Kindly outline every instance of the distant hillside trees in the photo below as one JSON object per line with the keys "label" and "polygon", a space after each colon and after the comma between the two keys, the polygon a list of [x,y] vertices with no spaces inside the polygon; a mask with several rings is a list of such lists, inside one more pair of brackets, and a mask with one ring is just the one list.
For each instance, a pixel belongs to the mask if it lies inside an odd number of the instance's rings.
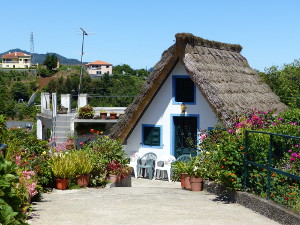
{"label": "distant hillside trees", "polygon": [[7,71],[0,71],[0,114],[2,114],[8,118],[13,119],[21,119],[35,118],[36,112],[36,107],[32,106],[33,107],[27,107],[26,102],[30,97],[37,89],[37,79],[32,74],[28,73],[30,72],[13,70]]}
{"label": "distant hillside trees", "polygon": [[292,108],[300,108],[300,60],[293,60],[295,61],[289,64],[285,64],[281,69],[277,66],[273,66],[269,68],[266,68],[264,72],[259,73],[263,79],[270,87],[280,98],[282,102],[283,102]]}

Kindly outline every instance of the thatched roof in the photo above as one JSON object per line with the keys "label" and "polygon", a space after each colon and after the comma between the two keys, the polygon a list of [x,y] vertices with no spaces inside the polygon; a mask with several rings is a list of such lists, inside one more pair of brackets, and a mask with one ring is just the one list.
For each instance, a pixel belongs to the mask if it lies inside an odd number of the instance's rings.
{"label": "thatched roof", "polygon": [[186,33],[176,34],[176,43],[163,53],[161,59],[155,66],[147,81],[144,84],[139,95],[137,95],[132,104],[126,109],[125,113],[111,130],[110,135],[113,138],[119,138],[124,141],[128,136],[136,125],[141,117],[176,64],[179,60],[184,65],[187,72],[216,114],[220,120],[226,121],[232,112],[237,114],[241,113],[246,109],[256,108],[263,111],[270,110],[277,112],[281,112],[287,109],[287,106],[280,102],[279,97],[274,94],[269,87],[249,65],[247,61],[240,53],[242,49],[241,45],[236,45],[211,41]]}

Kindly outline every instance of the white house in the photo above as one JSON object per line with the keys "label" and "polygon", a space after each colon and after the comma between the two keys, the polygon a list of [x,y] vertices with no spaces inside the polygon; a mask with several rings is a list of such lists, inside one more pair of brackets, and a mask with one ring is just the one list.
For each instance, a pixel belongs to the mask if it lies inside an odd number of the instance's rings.
{"label": "white house", "polygon": [[102,60],[97,60],[97,61],[89,63],[85,65],[87,69],[88,74],[91,75],[101,76],[106,73],[110,75],[111,73],[112,75],[112,67],[113,65],[109,63],[101,61]]}
{"label": "white house", "polygon": [[159,157],[170,155],[177,157],[183,154],[196,155],[198,138],[197,132],[204,129],[209,130],[217,124],[218,120],[226,121],[232,112],[239,113],[246,109],[257,108],[265,110],[283,111],[287,108],[262,80],[256,72],[248,65],[247,60],[239,53],[243,48],[239,45],[235,45],[206,40],[186,33],[176,34],[176,43],[164,52],[161,59],[157,64],[142,88],[141,92],[126,110],[124,115],[112,129],[110,133],[110,137],[123,140],[126,152],[130,154],[137,151],[142,155],[148,152],[154,152]]}
{"label": "white house", "polygon": [[24,53],[20,52],[14,52],[2,56],[2,68],[27,68],[31,67],[31,55],[28,55]]}

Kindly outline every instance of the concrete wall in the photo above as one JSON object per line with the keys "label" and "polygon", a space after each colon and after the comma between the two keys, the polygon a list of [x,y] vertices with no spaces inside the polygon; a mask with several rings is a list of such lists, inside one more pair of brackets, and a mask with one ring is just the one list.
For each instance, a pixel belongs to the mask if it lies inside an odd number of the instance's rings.
{"label": "concrete wall", "polygon": [[[177,75],[189,75],[181,63],[178,63],[173,70],[169,76],[146,111],[129,137],[126,144],[125,149],[128,154],[138,151],[142,155],[148,152],[152,152],[156,153],[158,157],[166,156],[171,154],[173,150],[172,147],[173,134],[172,133],[172,126],[173,122],[172,115],[176,114],[181,115],[181,110],[180,105],[172,103],[172,76]],[[217,124],[218,120],[216,114],[212,110],[206,100],[196,87],[196,105],[186,105],[187,109],[186,110],[187,115],[191,114],[199,116],[199,129],[207,129],[208,127],[212,127]],[[142,147],[142,124],[146,124],[161,125],[163,133],[162,138],[162,148],[148,148]]]}

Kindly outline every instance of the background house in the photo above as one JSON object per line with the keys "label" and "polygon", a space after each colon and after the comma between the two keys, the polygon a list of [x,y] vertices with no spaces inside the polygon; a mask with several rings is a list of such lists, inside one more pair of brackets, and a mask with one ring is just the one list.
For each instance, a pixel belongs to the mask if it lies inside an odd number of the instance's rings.
{"label": "background house", "polygon": [[97,60],[97,61],[89,63],[85,65],[87,69],[88,74],[92,76],[101,76],[106,73],[110,74],[108,75],[112,74],[112,67],[113,65],[109,63],[104,62],[99,60]]}
{"label": "background house", "polygon": [[261,110],[272,110],[279,112],[286,110],[287,108],[263,81],[256,72],[248,64],[247,60],[240,54],[242,46],[206,40],[186,33],[176,34],[176,43],[164,52],[161,59],[155,66],[154,70],[149,76],[140,93],[126,110],[125,114],[111,130],[110,136],[124,141],[126,153],[138,152],[142,154],[149,152],[154,152],[160,157],[171,154],[177,157],[183,154],[195,155],[199,137],[197,131],[205,129],[210,130],[220,120],[226,122],[231,113],[241,113],[246,109],[257,108]]}
{"label": "background house", "polygon": [[31,55],[28,55],[24,53],[20,52],[14,52],[2,56],[2,68],[27,68],[31,67]]}

